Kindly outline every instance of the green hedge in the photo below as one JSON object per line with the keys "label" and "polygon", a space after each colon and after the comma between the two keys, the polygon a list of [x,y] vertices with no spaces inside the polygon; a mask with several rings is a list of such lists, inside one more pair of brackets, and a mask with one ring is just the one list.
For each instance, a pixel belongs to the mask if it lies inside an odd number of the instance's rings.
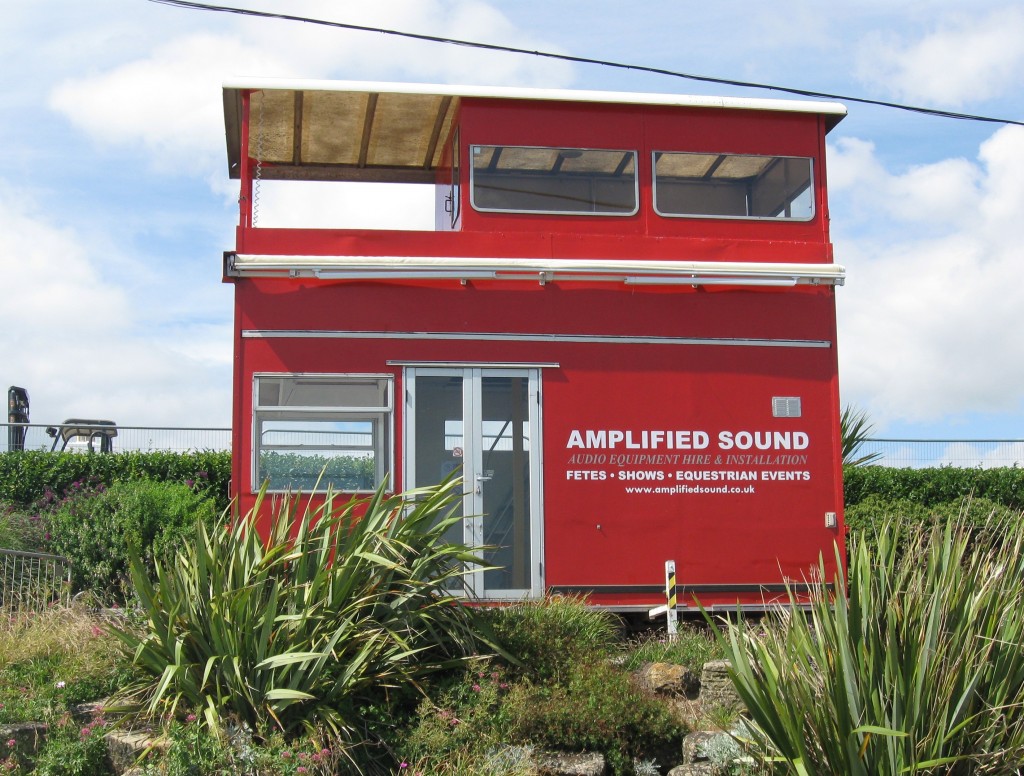
{"label": "green hedge", "polygon": [[[54,453],[38,451],[0,453],[0,501],[28,507],[48,489],[60,495],[75,482],[101,481],[108,486],[118,481],[134,479],[150,479],[182,482],[196,479],[200,472],[207,472],[209,492],[216,497],[219,511],[226,507],[231,460],[228,452],[177,453],[173,452],[136,452],[107,454]],[[909,500],[928,507],[960,501],[968,497],[983,498],[1012,509],[1024,510],[1024,469],[1015,467],[985,469],[948,467],[925,469],[862,466],[846,468],[844,472],[845,501],[848,508],[874,495],[889,501]]]}
{"label": "green hedge", "polygon": [[848,509],[873,496],[889,501],[910,501],[925,507],[933,507],[954,502],[958,503],[967,498],[984,499],[1014,510],[1024,509],[1024,469],[1015,467],[992,468],[988,469],[946,467],[922,469],[899,468],[876,466],[845,467],[844,474],[845,502]]}
{"label": "green hedge", "polygon": [[231,453],[210,451],[188,453],[166,452],[131,452],[108,454],[58,453],[40,451],[0,452],[0,501],[24,507],[29,506],[49,490],[61,496],[76,483],[101,482],[108,486],[120,481],[146,479],[174,482],[194,481],[215,498],[218,513],[227,507],[231,464]]}

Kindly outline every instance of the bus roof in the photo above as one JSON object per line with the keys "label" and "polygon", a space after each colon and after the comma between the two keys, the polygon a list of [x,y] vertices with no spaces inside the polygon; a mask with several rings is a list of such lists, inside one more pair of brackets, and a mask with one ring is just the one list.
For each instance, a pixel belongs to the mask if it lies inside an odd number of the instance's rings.
{"label": "bus roof", "polygon": [[229,80],[223,87],[226,136],[230,177],[240,177],[243,94],[252,92],[250,154],[260,159],[263,179],[292,180],[374,181],[416,183],[433,182],[442,151],[441,143],[452,123],[461,98],[546,101],[808,113],[824,116],[828,131],[846,115],[846,107],[835,102],[510,87],[274,79]]}

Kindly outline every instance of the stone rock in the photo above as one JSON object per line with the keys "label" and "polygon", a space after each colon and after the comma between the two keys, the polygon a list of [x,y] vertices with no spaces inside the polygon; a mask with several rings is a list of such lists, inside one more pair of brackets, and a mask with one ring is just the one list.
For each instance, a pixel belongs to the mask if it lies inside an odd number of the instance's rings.
{"label": "stone rock", "polygon": [[[5,756],[12,753],[22,768],[27,767],[30,761],[39,751],[45,741],[48,729],[44,723],[29,722],[23,723],[0,725],[0,745]],[[8,750],[7,742],[12,740],[16,743]]]}
{"label": "stone rock", "polygon": [[686,667],[674,664],[658,662],[645,664],[636,672],[636,678],[641,687],[659,695],[674,697],[684,697],[691,700],[696,699],[701,691],[701,679]]}
{"label": "stone rock", "polygon": [[116,774],[125,774],[130,772],[147,749],[161,746],[155,740],[151,731],[140,730],[136,731],[115,729],[106,734],[105,738],[111,763]]}
{"label": "stone rock", "polygon": [[711,763],[703,762],[705,763],[687,763],[677,766],[669,771],[667,776],[718,776],[719,772],[719,768]]}
{"label": "stone rock", "polygon": [[723,758],[730,759],[741,754],[738,745],[729,733],[721,731],[700,731],[689,734],[684,738],[682,750],[683,758],[683,763],[694,763],[714,761],[717,759],[720,764]]}
{"label": "stone rock", "polygon": [[535,752],[532,757],[536,774],[540,776],[604,776],[606,769],[606,763],[603,755],[599,753],[577,753]]}
{"label": "stone rock", "polygon": [[68,709],[72,717],[76,722],[84,724],[92,721],[94,718],[103,714],[105,701],[102,700],[94,702],[90,702],[73,705]]}
{"label": "stone rock", "polygon": [[730,663],[726,660],[719,660],[706,662],[703,667],[700,684],[701,688],[700,699],[704,707],[717,706],[730,711],[737,712],[744,710],[744,705],[736,691],[728,673]]}

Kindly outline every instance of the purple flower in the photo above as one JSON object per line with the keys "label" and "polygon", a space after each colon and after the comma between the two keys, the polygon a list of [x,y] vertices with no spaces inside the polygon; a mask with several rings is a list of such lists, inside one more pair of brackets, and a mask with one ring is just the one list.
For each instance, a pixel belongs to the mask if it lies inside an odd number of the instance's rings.
{"label": "purple flower", "polygon": [[185,483],[187,487],[193,487],[195,483],[193,479],[186,479]]}

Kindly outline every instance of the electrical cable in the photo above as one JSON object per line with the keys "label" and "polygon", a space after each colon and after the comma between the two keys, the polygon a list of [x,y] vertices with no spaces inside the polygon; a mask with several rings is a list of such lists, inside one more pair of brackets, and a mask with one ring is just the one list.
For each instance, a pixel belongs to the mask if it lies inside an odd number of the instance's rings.
{"label": "electrical cable", "polygon": [[776,91],[806,97],[837,100],[900,110],[938,117],[969,121],[1024,126],[1024,121],[943,110],[873,99],[760,83],[693,74],[661,68],[501,45],[339,22],[335,22],[307,17],[202,3],[191,0],[148,0],[155,3],[187,9],[229,13],[240,15],[299,22],[363,32],[369,32],[435,43],[506,53],[520,54],[581,64],[587,64],[736,87]]}

